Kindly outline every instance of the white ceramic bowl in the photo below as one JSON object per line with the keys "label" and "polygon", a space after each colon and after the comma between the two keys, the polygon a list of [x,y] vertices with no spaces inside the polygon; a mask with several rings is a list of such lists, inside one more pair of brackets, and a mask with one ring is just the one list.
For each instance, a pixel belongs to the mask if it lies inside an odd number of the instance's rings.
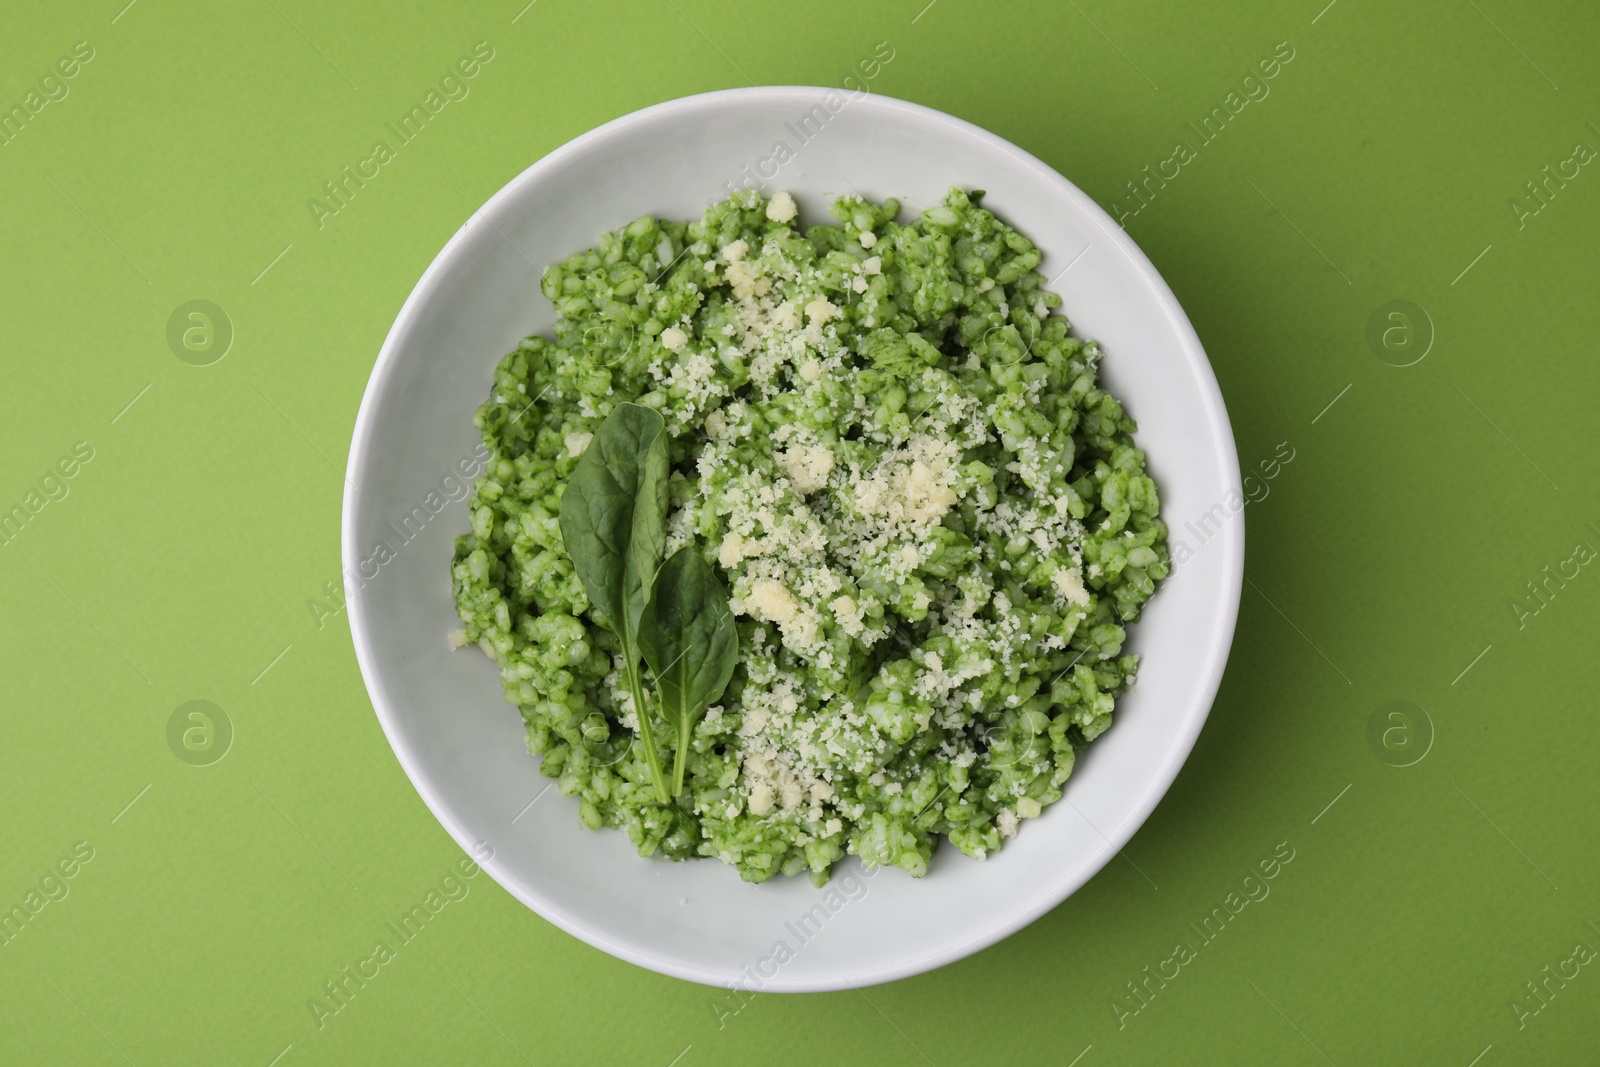
{"label": "white ceramic bowl", "polygon": [[[830,990],[919,974],[984,948],[1041,916],[1099,871],[1145,820],[1178,772],[1203,724],[1224,668],[1237,614],[1243,563],[1243,516],[1233,515],[1201,546],[1182,522],[1225,513],[1241,487],[1236,452],[1217,382],[1187,318],[1146,257],[1096,203],[1039,160],[981,128],[924,107],[879,96],[805,87],[768,87],[707,93],[654,106],[613,121],[547,155],[514,179],[451,239],[411,293],[383,345],[356,420],[341,531],[349,618],[358,660],[379,719],[405,771],[443,826],[501,885],[549,921],[606,952],[660,972],[703,983],[771,991]],[[950,185],[988,190],[984,204],[1038,243],[1076,332],[1104,345],[1104,380],[1141,423],[1137,438],[1162,493],[1168,526],[1195,552],[1161,588],[1132,630],[1131,648],[1144,658],[1136,688],[1119,700],[1114,726],[1081,756],[1065,797],[984,863],[943,846],[920,881],[891,868],[868,879],[852,856],[822,891],[800,876],[749,886],[722,862],[641,859],[621,832],[582,830],[575,801],[552,789],[526,750],[520,714],[503,700],[495,666],[474,647],[451,651],[446,634],[457,628],[448,575],[453,538],[469,526],[456,466],[478,446],[472,413],[488,394],[496,361],[523,336],[550,328],[554,310],[538,291],[539,270],[643,214],[693,218],[747,173],[796,195],[805,222],[824,221],[834,195],[898,196],[911,214],[940,200]],[[780,141],[793,157],[778,163]]]}

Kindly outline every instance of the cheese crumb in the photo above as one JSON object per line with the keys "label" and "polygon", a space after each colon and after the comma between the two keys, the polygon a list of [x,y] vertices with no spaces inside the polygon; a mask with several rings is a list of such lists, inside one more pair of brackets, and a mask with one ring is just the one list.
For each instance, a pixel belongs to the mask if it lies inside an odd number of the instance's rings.
{"label": "cheese crumb", "polygon": [[721,248],[721,256],[730,264],[740,262],[748,252],[748,243],[742,239],[738,239]]}
{"label": "cheese crumb", "polygon": [[1090,603],[1090,596],[1083,583],[1079,568],[1074,568],[1057,570],[1052,576],[1052,582],[1060,592],[1068,601],[1081,607],[1087,607]]}
{"label": "cheese crumb", "polygon": [[794,487],[802,495],[809,495],[824,487],[834,466],[835,460],[833,453],[825,447],[794,446],[776,455],[775,459]]}
{"label": "cheese crumb", "polygon": [[876,255],[870,257],[863,262],[862,266],[866,274],[871,275],[876,275],[881,273],[882,267],[882,262],[881,257]]}
{"label": "cheese crumb", "polygon": [[452,650],[458,649],[471,643],[464,628],[460,628],[450,632],[448,636],[449,644]]}
{"label": "cheese crumb", "polygon": [[790,621],[798,613],[799,605],[790,591],[781,583],[771,579],[762,578],[753,584],[750,594],[744,601],[744,606],[749,613],[760,619],[781,624]]}
{"label": "cheese crumb", "polygon": [[897,578],[902,579],[921,563],[921,556],[914,546],[925,541],[930,527],[937,525],[959,498],[954,484],[960,476],[954,465],[960,456],[956,442],[915,433],[904,448],[885,451],[872,471],[863,472],[852,462],[845,487],[863,520],[859,527],[863,543],[873,545]]}
{"label": "cheese crumb", "polygon": [[766,208],[766,215],[768,219],[778,222],[788,222],[794,219],[798,212],[797,204],[789,193],[785,191],[779,191],[769,202]]}
{"label": "cheese crumb", "polygon": [[726,536],[719,550],[719,562],[723,568],[730,569],[735,566],[745,558],[745,540],[738,532],[730,532]]}
{"label": "cheese crumb", "polygon": [[565,445],[570,457],[579,457],[584,453],[594,436],[592,433],[583,432],[568,434],[565,438]]}
{"label": "cheese crumb", "polygon": [[854,598],[848,595],[842,595],[830,602],[828,606],[834,613],[842,628],[851,636],[858,636],[864,629],[860,608]]}
{"label": "cheese crumb", "polygon": [[[752,265],[741,260],[731,261],[723,274],[739,301],[752,301],[760,298],[770,291],[770,280],[760,275]],[[745,242],[739,241],[734,245],[742,246]]]}
{"label": "cheese crumb", "polygon": [[765,727],[770,716],[770,708],[757,704],[750,707],[745,710],[739,732],[741,736],[754,736],[760,734]]}
{"label": "cheese crumb", "polygon": [[919,460],[914,462],[903,484],[901,500],[909,517],[914,519],[937,520],[957,501],[955,492],[939,481],[932,468]]}
{"label": "cheese crumb", "polygon": [[860,233],[858,239],[862,247],[866,249],[871,249],[877,242],[876,234],[873,231],[867,230]]}
{"label": "cheese crumb", "polygon": [[688,339],[687,334],[677,326],[669,326],[660,333],[660,340],[664,347],[675,352],[681,352],[686,346]]}
{"label": "cheese crumb", "polygon": [[840,309],[825,297],[819,297],[806,305],[804,309],[806,316],[811,323],[820,326],[838,317]]}

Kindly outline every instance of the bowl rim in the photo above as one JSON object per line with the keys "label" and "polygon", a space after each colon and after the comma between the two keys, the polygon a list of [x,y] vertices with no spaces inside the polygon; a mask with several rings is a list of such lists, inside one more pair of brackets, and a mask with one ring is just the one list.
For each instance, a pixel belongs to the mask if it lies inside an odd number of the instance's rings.
{"label": "bowl rim", "polygon": [[[782,971],[762,983],[761,992],[811,992],[834,991],[887,982],[933,970],[993,945],[1040,918],[1098,874],[1145,822],[1183,767],[1208,717],[1226,667],[1242,595],[1245,517],[1241,511],[1223,529],[1221,545],[1224,593],[1207,628],[1212,640],[1204,653],[1205,670],[1192,691],[1190,711],[1146,789],[1117,825],[1101,832],[1102,846],[1076,872],[1049,884],[1027,901],[959,941],[919,955],[905,955],[847,976],[785,976]],[[353,577],[360,553],[356,540],[362,481],[347,478],[341,511],[341,562],[348,624],[361,675],[383,732],[407,777],[437,821],[480,867],[520,902],[563,931],[615,957],[656,972],[710,986],[728,987],[735,976],[618,940],[607,929],[570,914],[497,861],[490,844],[475,837],[457,818],[403,739],[367,623],[365,596]],[[1032,171],[1073,203],[1125,254],[1157,301],[1198,381],[1210,434],[1207,446],[1216,451],[1226,487],[1239,492],[1242,482],[1236,446],[1221,389],[1198,336],[1174,294],[1144,253],[1102,207],[1055,169],[1013,143],[977,125],[930,107],[869,91],[851,101],[941,125],[980,142],[1014,164]],[[850,92],[825,86],[766,85],[708,91],[665,101],[617,117],[582,134],[534,161],[493,194],[474,214],[489,213],[550,171],[599,142],[619,137],[668,115],[719,108],[729,102],[808,99],[819,104],[824,95]],[[434,257],[408,295],[385,338],[362,396],[346,465],[347,475],[368,465],[378,402],[400,350],[437,281],[454,267],[470,234],[461,226]]]}

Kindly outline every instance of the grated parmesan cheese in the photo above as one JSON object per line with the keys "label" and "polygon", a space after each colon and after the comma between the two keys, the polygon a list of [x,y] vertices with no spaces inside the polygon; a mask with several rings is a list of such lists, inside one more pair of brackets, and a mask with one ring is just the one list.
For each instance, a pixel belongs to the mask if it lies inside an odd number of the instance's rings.
{"label": "grated parmesan cheese", "polygon": [[780,453],[775,457],[778,464],[800,495],[810,495],[824,487],[834,467],[835,460],[833,452],[824,447],[794,446]]}
{"label": "grated parmesan cheese", "polygon": [[782,223],[792,221],[798,214],[798,207],[791,194],[785,191],[780,191],[771,198],[766,209],[766,217],[771,220]]}
{"label": "grated parmesan cheese", "polygon": [[804,310],[808,321],[815,325],[820,326],[838,317],[840,309],[825,297],[818,297],[806,305]]}
{"label": "grated parmesan cheese", "polygon": [[1074,568],[1057,570],[1052,576],[1052,581],[1058,590],[1069,602],[1085,608],[1090,605],[1090,596],[1083,583],[1079,568]]}
{"label": "grated parmesan cheese", "polygon": [[800,609],[792,593],[782,583],[769,579],[759,579],[753,586],[749,595],[743,602],[746,611],[760,620],[782,623],[791,621]]}

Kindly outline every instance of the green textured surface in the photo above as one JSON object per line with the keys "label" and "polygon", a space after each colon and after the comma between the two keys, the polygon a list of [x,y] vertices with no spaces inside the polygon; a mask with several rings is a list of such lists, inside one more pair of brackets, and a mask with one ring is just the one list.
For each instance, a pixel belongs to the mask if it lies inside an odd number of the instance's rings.
{"label": "green textured surface", "polygon": [[[416,3],[336,10],[298,0],[217,5],[114,0],[8,12],[0,39],[0,107],[17,101],[79,40],[96,54],[0,153],[5,402],[0,431],[0,510],[12,507],[80,440],[95,454],[0,551],[6,773],[0,788],[0,915],[84,841],[95,854],[0,950],[0,1061],[23,1063],[734,1063],[829,1058],[903,1064],[1014,1063],[1587,1063],[1600,1038],[1600,968],[1576,963],[1600,943],[1595,691],[1600,582],[1579,562],[1600,547],[1592,424],[1600,179],[1585,165],[1521,221],[1508,203],[1583,143],[1600,148],[1595,11],[1577,2],[1249,3],[1157,10],[1099,0],[989,8],[965,0],[792,8],[769,3],[468,3],[447,14]],[[386,328],[431,257],[484,199],[539,156],[607,119],[667,98],[750,82],[838,84],[882,40],[896,51],[871,86],[972,120],[1042,156],[1106,206],[1134,206],[1125,185],[1187,138],[1197,154],[1127,225],[1186,306],[1218,372],[1247,469],[1287,442],[1295,454],[1248,509],[1247,582],[1232,659],[1208,727],[1171,792],[1124,854],[1068,902],[1003,944],[935,973],[863,992],[757,999],[719,1020],[715,993],[618,962],[550,927],[481,875],[320,1029],[306,1004],[462,859],[401,773],[370,711],[343,619],[307,607],[337,575],[341,469],[361,392]],[[320,231],[305,204],[480,39],[496,51],[470,87]],[[175,359],[165,335],[174,308],[199,298],[223,307],[237,334],[225,359],[201,368]],[[1423,361],[1396,368],[1368,347],[1368,318],[1397,298],[1425,308],[1435,336]],[[195,767],[168,748],[167,720],[188,700],[214,701],[235,728],[225,759]],[[1282,40],[1295,56],[1209,145],[1189,129]],[[1208,944],[1192,928],[1283,841],[1295,856]],[[1368,723],[1397,699],[1425,709],[1434,735],[1425,756],[1387,753]],[[1142,1008],[1126,988],[1183,940],[1199,950]]]}

